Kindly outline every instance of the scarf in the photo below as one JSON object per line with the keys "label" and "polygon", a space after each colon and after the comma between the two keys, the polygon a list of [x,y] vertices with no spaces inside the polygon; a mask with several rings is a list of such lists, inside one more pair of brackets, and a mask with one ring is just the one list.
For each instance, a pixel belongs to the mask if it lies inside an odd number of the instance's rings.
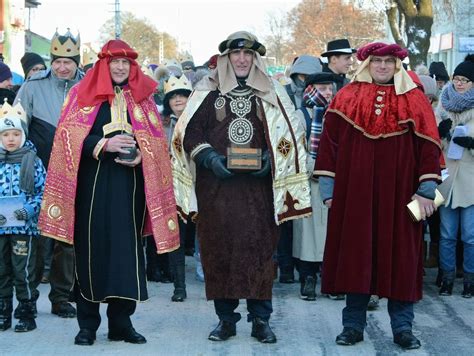
{"label": "scarf", "polygon": [[312,121],[311,127],[310,138],[310,144],[309,153],[312,158],[316,160],[318,150],[321,136],[323,127],[323,118],[327,108],[327,104],[326,106],[314,106],[314,117]]}
{"label": "scarf", "polygon": [[472,88],[468,91],[462,94],[456,91],[453,84],[449,84],[443,91],[441,95],[441,101],[443,108],[448,111],[458,113],[474,108],[474,88]]}
{"label": "scarf", "polygon": [[4,162],[8,164],[14,164],[21,163],[20,174],[20,189],[28,194],[34,194],[34,181],[35,171],[34,166],[36,155],[35,151],[30,147],[24,146],[12,152],[10,152],[0,148],[0,161]]}
{"label": "scarf", "polygon": [[323,122],[323,117],[329,104],[325,98],[321,94],[313,85],[308,85],[303,95],[303,105],[309,108],[313,108],[314,114],[311,124],[310,131],[310,138],[309,153],[312,158],[316,160],[317,152],[322,132]]}
{"label": "scarf", "polygon": [[303,94],[303,105],[309,108],[311,108],[315,106],[322,107],[326,107],[328,104],[327,100],[318,92],[316,88],[311,85],[309,85],[305,90]]}
{"label": "scarf", "polygon": [[[217,64],[217,70],[212,71],[209,75],[205,77],[196,84],[195,91],[212,91],[218,89],[224,95],[228,93],[234,89],[240,87],[228,55],[222,55],[218,57]],[[259,53],[255,52],[252,67],[248,76],[245,81],[245,85],[251,87],[255,95],[265,101],[275,106],[279,106],[277,97],[274,91],[274,86],[272,80],[267,74],[265,65]]]}

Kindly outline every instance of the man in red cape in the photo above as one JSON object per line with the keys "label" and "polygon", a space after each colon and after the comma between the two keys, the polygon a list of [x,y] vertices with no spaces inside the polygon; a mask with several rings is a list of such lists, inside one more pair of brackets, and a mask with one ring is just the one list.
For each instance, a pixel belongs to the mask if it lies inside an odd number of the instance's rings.
{"label": "man in red cape", "polygon": [[146,225],[154,236],[158,252],[163,253],[176,249],[179,245],[176,204],[174,196],[167,143],[152,95],[157,84],[142,73],[135,60],[138,54],[123,41],[113,39],[104,46],[94,67],[79,84],[72,88],[65,102],[56,132],[49,168],[39,224],[44,235],[74,245],[76,268],[75,294],[77,305],[77,316],[80,329],[74,343],[81,345],[93,345],[100,322],[99,306],[102,301],[108,303],[107,311],[110,340],[122,340],[132,343],[145,343],[146,339],[134,330],[129,316],[135,312],[136,302],[148,299],[146,284],[142,238]]}
{"label": "man in red cape", "polygon": [[352,345],[363,340],[363,333],[366,323],[366,310],[371,294],[388,298],[388,308],[395,343],[406,349],[418,348],[421,344],[412,332],[413,304],[422,298],[422,223],[413,221],[406,206],[413,198],[419,202],[423,219],[434,213],[435,189],[440,178],[440,142],[432,109],[422,91],[402,67],[401,60],[407,56],[407,51],[394,44],[372,43],[358,50],[357,56],[362,62],[354,77],[353,82],[339,91],[327,111],[315,171],[320,180],[320,188],[323,201],[330,207],[327,237],[323,265],[322,292],[330,294],[347,293],[346,304],[342,314],[344,330],[335,341],[342,345]]}

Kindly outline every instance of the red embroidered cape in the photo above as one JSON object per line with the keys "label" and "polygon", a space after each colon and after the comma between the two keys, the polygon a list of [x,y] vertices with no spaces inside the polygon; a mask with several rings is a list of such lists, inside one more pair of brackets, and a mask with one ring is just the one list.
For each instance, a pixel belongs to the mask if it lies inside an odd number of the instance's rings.
{"label": "red embroidered cape", "polygon": [[[46,183],[38,225],[43,235],[68,243],[74,244],[75,202],[77,183],[77,178],[83,143],[93,125],[100,105],[89,107],[79,107],[77,100],[77,94],[80,83],[71,89],[65,102],[56,132],[50,160]],[[171,251],[179,247],[179,232],[170,161],[166,139],[155,104],[151,97],[136,103],[129,89],[125,88],[124,93],[136,141],[142,154],[142,163],[145,185],[145,193],[148,216],[145,225],[153,234],[157,247],[158,252],[162,253]]]}
{"label": "red embroidered cape", "polygon": [[422,238],[422,223],[413,223],[406,206],[423,180],[439,180],[440,172],[439,160],[441,153],[433,112],[421,90],[415,89],[405,94],[396,96],[393,86],[383,86],[365,83],[353,83],[339,91],[326,115],[315,168],[317,175],[335,177],[332,207],[329,212],[328,227],[323,264],[322,293],[355,293],[372,294],[397,300],[414,302],[422,298],[423,259]]}

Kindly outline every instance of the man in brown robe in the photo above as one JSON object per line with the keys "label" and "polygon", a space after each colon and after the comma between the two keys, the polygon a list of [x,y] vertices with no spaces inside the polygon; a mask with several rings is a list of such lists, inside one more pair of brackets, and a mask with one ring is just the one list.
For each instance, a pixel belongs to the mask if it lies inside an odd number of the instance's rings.
{"label": "man in brown robe", "polygon": [[[209,340],[222,341],[236,334],[236,325],[241,315],[235,312],[241,298],[247,299],[248,321],[252,323],[252,336],[264,343],[275,343],[276,338],[268,323],[272,310],[273,258],[279,233],[277,223],[311,213],[307,180],[304,165],[305,153],[303,145],[304,131],[299,131],[290,99],[283,88],[270,80],[266,73],[260,56],[265,53],[265,49],[251,33],[237,32],[230,36],[218,46],[221,53],[217,61],[217,69],[201,82],[191,96],[186,109],[178,121],[172,142],[173,170],[178,207],[182,215],[187,213],[183,207],[189,199],[191,186],[186,186],[186,175],[189,170],[183,170],[187,153],[196,165],[195,189],[198,209],[197,227],[205,277],[207,298],[214,300],[215,311],[220,320],[219,325],[209,335]],[[261,168],[244,171],[235,170],[227,167],[227,151],[229,147],[251,149],[262,149]]]}
{"label": "man in brown robe", "polygon": [[407,51],[396,45],[373,43],[358,50],[358,58],[363,62],[358,70],[352,83],[340,90],[328,109],[319,149],[315,173],[319,176],[322,199],[330,208],[323,266],[322,293],[347,293],[346,306],[343,311],[343,331],[335,341],[341,345],[352,345],[363,340],[363,333],[366,323],[366,310],[371,294],[388,298],[388,308],[395,342],[405,349],[420,348],[420,341],[412,334],[413,304],[422,298],[422,223],[412,221],[406,206],[413,198],[420,204],[423,219],[434,213],[435,188],[440,177],[440,143],[432,110],[422,91],[402,67],[401,60],[406,57]]}

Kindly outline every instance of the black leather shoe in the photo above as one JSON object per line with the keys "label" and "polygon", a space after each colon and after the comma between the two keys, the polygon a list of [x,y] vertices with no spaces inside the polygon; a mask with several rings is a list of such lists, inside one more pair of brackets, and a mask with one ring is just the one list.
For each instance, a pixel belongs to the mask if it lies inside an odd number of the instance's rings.
{"label": "black leather shoe", "polygon": [[266,343],[276,343],[277,339],[275,335],[269,325],[268,321],[264,320],[260,318],[257,317],[252,320],[252,329],[251,336],[257,338],[259,342]]}
{"label": "black leather shoe", "polygon": [[173,295],[170,299],[174,302],[182,302],[187,298],[187,294],[185,289],[181,288],[176,288],[174,291]]}
{"label": "black leather shoe", "polygon": [[279,281],[281,283],[287,284],[291,284],[295,282],[294,276],[293,272],[280,272]]}
{"label": "black leather shoe", "polygon": [[93,345],[94,342],[96,338],[96,332],[90,329],[88,329],[82,328],[84,329],[80,329],[79,333],[76,335],[74,343],[77,345]]}
{"label": "black leather shoe", "polygon": [[452,294],[453,286],[453,282],[443,281],[440,288],[439,293],[440,296],[451,296]]}
{"label": "black leather shoe", "polygon": [[301,283],[300,295],[301,299],[309,301],[313,301],[316,300],[316,279],[312,276],[306,276],[305,281]]}
{"label": "black leather shoe", "polygon": [[353,328],[348,327],[344,327],[342,333],[337,336],[336,339],[336,343],[340,345],[348,346],[349,345],[353,345],[361,341],[363,341],[363,332],[357,330]]}
{"label": "black leather shoe", "polygon": [[408,350],[413,349],[417,349],[421,347],[421,342],[415,337],[411,331],[404,331],[394,335],[393,341],[404,349]]}
{"label": "black leather shoe", "polygon": [[108,335],[108,339],[112,341],[124,341],[129,343],[138,344],[143,344],[147,342],[147,341],[144,336],[135,331],[134,327],[130,327],[120,332],[113,331],[109,331]]}
{"label": "black leather shoe", "polygon": [[1,317],[0,315],[0,331],[4,331],[8,330],[11,326],[12,325],[12,321],[11,316],[9,317]]}
{"label": "black leather shoe", "polygon": [[17,325],[15,326],[14,331],[17,332],[26,332],[34,330],[37,327],[34,319],[28,319],[24,318],[26,319],[20,319]]}
{"label": "black leather shoe", "polygon": [[371,296],[368,303],[367,308],[368,311],[373,311],[378,309],[379,307],[379,297],[376,295],[371,295]]}
{"label": "black leather shoe", "polygon": [[226,321],[221,320],[215,329],[209,334],[208,339],[212,341],[224,341],[230,338],[231,337],[236,335],[236,327],[235,323],[233,323]]}
{"label": "black leather shoe", "polygon": [[472,298],[474,294],[474,284],[464,282],[464,288],[462,293],[462,297],[467,298]]}
{"label": "black leather shoe", "polygon": [[345,294],[329,294],[327,295],[329,299],[334,300],[344,300],[345,298]]}
{"label": "black leather shoe", "polygon": [[76,310],[70,303],[66,302],[61,302],[52,304],[52,306],[51,313],[56,315],[62,318],[75,318],[76,316]]}

